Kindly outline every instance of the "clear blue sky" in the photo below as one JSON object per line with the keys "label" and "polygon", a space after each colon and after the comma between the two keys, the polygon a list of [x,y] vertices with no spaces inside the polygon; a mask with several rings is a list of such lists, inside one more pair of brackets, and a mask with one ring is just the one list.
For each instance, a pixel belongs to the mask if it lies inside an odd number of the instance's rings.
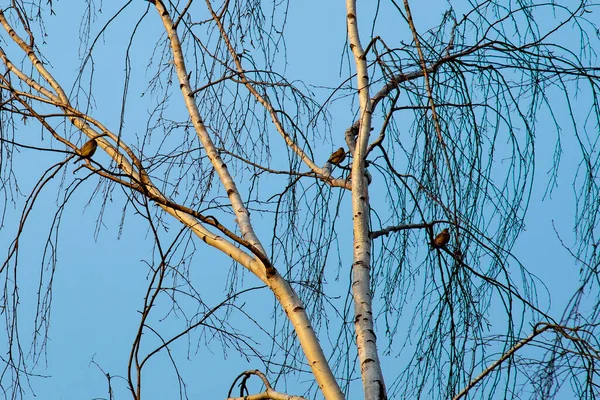
{"label": "clear blue sky", "polygon": [[[58,263],[53,284],[52,315],[47,358],[42,359],[34,372],[50,378],[31,380],[32,391],[41,399],[84,399],[107,398],[107,381],[92,360],[112,375],[126,376],[127,359],[139,320],[148,277],[147,261],[152,258],[152,242],[146,222],[129,208],[122,233],[118,234],[126,197],[120,189],[114,192],[96,236],[94,232],[100,207],[98,198],[87,204],[99,180],[92,176],[78,189],[66,208],[59,233]],[[559,175],[558,189],[543,201],[556,135],[543,114],[536,129],[538,139],[536,176],[526,228],[513,251],[527,268],[544,282],[552,296],[552,304],[545,303],[545,292],[540,290],[540,299],[557,318],[576,285],[579,268],[560,245],[552,227],[553,221],[568,245],[573,245],[574,203],[572,184],[578,152],[567,131],[563,134],[564,164]],[[303,79],[306,83],[336,87],[345,77],[339,77],[340,61],[345,43],[345,11],[342,3],[309,1],[301,3],[292,2],[288,16],[286,48],[288,60],[287,73],[290,79]],[[180,371],[189,384],[189,398],[223,398],[234,377],[245,369],[264,368],[260,364],[239,358],[234,349],[227,349],[226,360],[219,342],[194,334],[190,343],[185,338],[173,347],[174,352],[180,351]],[[96,61],[93,116],[112,129],[118,128],[124,71],[123,42],[131,34],[132,24],[143,14],[148,2],[134,1],[112,25],[100,41],[95,57]],[[19,261],[22,342],[28,346],[37,297],[37,285],[44,242],[56,211],[58,176],[39,198],[21,239]],[[56,15],[46,19],[48,34],[42,47],[51,71],[64,88],[70,89],[77,73],[79,19],[83,11],[79,2],[56,2]],[[230,260],[195,239],[197,249],[190,266],[191,274],[206,304],[215,305],[222,299],[231,265]],[[130,144],[136,144],[136,137],[144,133],[148,116],[148,97],[139,97],[143,88],[139,84],[151,76],[144,68],[154,42],[132,51],[133,84],[129,93],[124,138]],[[168,357],[164,354],[150,362],[145,381],[147,399],[176,398],[176,381]],[[44,155],[25,149],[15,155],[14,169],[18,175],[22,193],[29,193],[41,173],[62,156]],[[332,132],[340,133],[331,140],[326,136],[318,154],[324,161],[331,150],[343,144],[343,132],[353,119],[349,102],[338,102],[332,109]],[[244,300],[253,317],[268,324],[273,312],[272,295],[263,289],[261,297],[250,293]],[[352,241],[349,198],[347,194],[342,203],[343,220],[337,226],[345,264],[350,266]],[[440,19],[447,3],[439,1],[423,7],[413,1],[417,27],[424,30]],[[7,249],[14,237],[23,203],[19,201],[17,207],[8,206],[4,225],[0,231],[0,249]],[[94,35],[121,4],[106,1],[92,28]],[[39,143],[40,131],[37,124],[31,123],[19,131],[18,141]],[[153,38],[163,26],[153,11],[139,28]],[[342,274],[341,281],[329,280],[329,286],[334,294],[344,296],[348,278]],[[125,379],[115,378],[112,383],[118,399],[128,397]],[[260,281],[246,274],[242,287],[258,286]],[[401,359],[385,358],[384,368],[395,369]],[[42,144],[47,147],[62,148],[45,133]],[[166,237],[173,237],[181,227],[172,220]],[[162,326],[164,332],[177,332],[181,327],[173,317],[173,326]],[[363,40],[367,39],[371,28],[363,21]],[[314,88],[322,101],[327,90]],[[157,341],[146,335],[147,349]],[[375,182],[371,189],[374,194],[383,182]],[[68,168],[65,180],[70,181],[73,168]],[[386,30],[385,24],[380,23],[376,29]],[[135,46],[144,44],[138,35]],[[270,237],[263,236],[264,243],[269,243]],[[407,32],[404,42],[412,41]],[[392,21],[387,29],[396,29]],[[85,176],[81,169],[76,176]]]}

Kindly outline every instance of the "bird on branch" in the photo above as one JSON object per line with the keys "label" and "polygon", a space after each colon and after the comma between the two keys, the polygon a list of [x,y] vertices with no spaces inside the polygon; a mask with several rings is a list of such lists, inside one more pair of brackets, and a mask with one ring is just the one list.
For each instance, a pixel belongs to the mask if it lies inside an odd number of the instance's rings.
{"label": "bird on branch", "polygon": [[329,163],[334,164],[339,166],[344,160],[346,156],[346,153],[343,147],[340,147],[339,149],[332,153],[328,160]]}
{"label": "bird on branch", "polygon": [[97,142],[95,139],[91,139],[82,146],[77,152],[78,153],[80,157],[75,162],[79,161],[83,159],[87,159],[91,158],[94,154],[97,148]]}
{"label": "bird on branch", "polygon": [[448,243],[450,239],[450,235],[449,230],[448,228],[444,228],[440,233],[436,235],[433,241],[432,246],[432,247],[436,248],[440,248],[444,247]]}

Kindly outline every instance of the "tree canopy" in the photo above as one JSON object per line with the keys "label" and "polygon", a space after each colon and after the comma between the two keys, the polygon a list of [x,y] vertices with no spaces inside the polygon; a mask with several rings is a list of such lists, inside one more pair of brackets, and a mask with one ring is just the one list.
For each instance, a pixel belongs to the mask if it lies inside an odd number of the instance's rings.
{"label": "tree canopy", "polygon": [[[430,2],[307,2],[130,0],[122,4],[12,0],[1,9],[0,168],[2,203],[0,242],[6,251],[0,270],[5,336],[0,382],[5,398],[25,398],[38,393],[40,382],[57,380],[53,357],[65,358],[66,347],[83,345],[96,382],[105,382],[84,395],[103,398],[194,398],[201,397],[310,398],[599,398],[599,292],[600,143],[598,3],[584,1],[546,2],[528,1]],[[232,386],[212,388],[224,378]]]}

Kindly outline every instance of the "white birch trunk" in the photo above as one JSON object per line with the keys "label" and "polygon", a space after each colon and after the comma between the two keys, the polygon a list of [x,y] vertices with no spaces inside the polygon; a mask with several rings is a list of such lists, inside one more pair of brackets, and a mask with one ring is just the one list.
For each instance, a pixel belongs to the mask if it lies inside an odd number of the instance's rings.
{"label": "white birch trunk", "polygon": [[371,125],[371,118],[372,114],[369,90],[368,70],[364,53],[359,36],[356,13],[356,2],[352,0],[346,0],[348,34],[350,46],[354,56],[357,75],[357,84],[360,107],[360,124],[352,168],[352,195],[354,242],[354,259],[352,267],[352,287],[354,299],[355,315],[354,319],[356,340],[364,392],[366,400],[379,400],[387,398],[386,390],[377,349],[372,307],[372,293],[370,292],[371,242],[369,235],[369,205],[368,186],[365,176],[365,154],[367,149]]}
{"label": "white birch trunk", "polygon": [[[270,287],[293,325],[308,363],[325,398],[333,400],[343,399],[343,395],[330,368],[301,300],[286,280],[271,266],[263,265],[256,258],[250,263],[241,263]],[[233,179],[219,155],[207,131],[195,102],[189,82],[180,42],[172,20],[161,2],[156,0],[156,7],[169,37],[173,53],[175,67],[183,97],[193,125],[201,142],[227,193],[239,227],[243,237],[256,247],[266,256],[266,253],[254,232],[249,215]],[[263,268],[255,268],[258,263]]]}

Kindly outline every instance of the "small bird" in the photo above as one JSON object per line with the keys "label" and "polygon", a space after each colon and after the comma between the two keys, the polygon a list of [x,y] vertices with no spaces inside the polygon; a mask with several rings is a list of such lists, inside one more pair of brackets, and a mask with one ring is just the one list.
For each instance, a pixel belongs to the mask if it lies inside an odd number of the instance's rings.
{"label": "small bird", "polygon": [[328,160],[328,162],[339,166],[344,160],[346,156],[346,153],[343,147],[340,147],[339,149],[332,153]]}
{"label": "small bird", "polygon": [[82,146],[80,150],[78,150],[79,158],[77,161],[79,161],[83,159],[88,159],[93,156],[97,148],[97,142],[95,139],[91,139]]}
{"label": "small bird", "polygon": [[449,241],[450,239],[450,235],[449,230],[448,228],[444,228],[439,234],[435,236],[434,241],[433,239],[432,247],[436,248],[440,248],[445,246]]}

